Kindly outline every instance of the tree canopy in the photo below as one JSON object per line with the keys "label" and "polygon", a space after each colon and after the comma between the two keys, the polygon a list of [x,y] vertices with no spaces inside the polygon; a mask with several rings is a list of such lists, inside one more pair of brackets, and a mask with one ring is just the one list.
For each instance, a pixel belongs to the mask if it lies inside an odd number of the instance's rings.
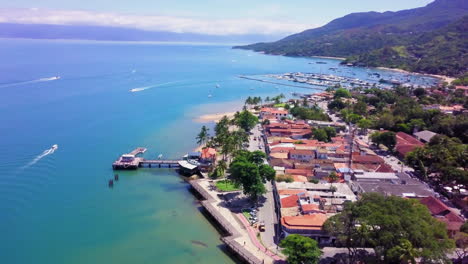
{"label": "tree canopy", "polygon": [[308,237],[301,236],[301,235],[294,234],[288,236],[281,241],[280,245],[283,249],[283,253],[287,256],[288,263],[295,264],[317,264],[319,260],[322,253],[320,250],[316,241]]}
{"label": "tree canopy", "polygon": [[353,203],[349,202],[345,203],[342,212],[328,219],[323,226],[325,231],[337,238],[337,243],[348,248],[350,256],[353,258],[359,247],[373,247],[378,259],[384,258],[382,263],[398,263],[404,258],[420,257],[427,261],[446,261],[446,255],[454,246],[454,241],[448,238],[445,224],[433,218],[427,208],[416,200],[402,198],[394,196],[386,196],[376,193],[365,193],[359,201]]}
{"label": "tree canopy", "polygon": [[257,200],[259,196],[265,193],[266,191],[264,184],[265,183],[274,179],[275,175],[274,169],[263,163],[266,159],[265,153],[258,151],[250,152],[245,150],[241,150],[236,153],[229,169],[231,180],[237,184],[243,187],[244,194],[249,195],[253,200]]}
{"label": "tree canopy", "polygon": [[244,110],[235,116],[234,121],[235,124],[241,128],[248,132],[255,127],[255,126],[258,122],[258,118],[250,112],[246,110]]}

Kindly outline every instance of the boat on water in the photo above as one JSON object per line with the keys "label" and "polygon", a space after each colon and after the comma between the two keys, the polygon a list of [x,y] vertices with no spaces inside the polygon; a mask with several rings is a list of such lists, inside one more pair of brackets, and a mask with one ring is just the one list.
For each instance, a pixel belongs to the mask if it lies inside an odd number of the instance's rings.
{"label": "boat on water", "polygon": [[317,61],[316,64],[327,64],[327,62],[319,61]]}
{"label": "boat on water", "polygon": [[51,149],[54,150],[58,149],[58,145],[56,144],[54,144]]}
{"label": "boat on water", "polygon": [[158,155],[158,159],[160,159],[164,156],[161,154],[160,154]]}
{"label": "boat on water", "polygon": [[215,88],[220,88],[220,85],[218,84],[214,85],[217,87]]}

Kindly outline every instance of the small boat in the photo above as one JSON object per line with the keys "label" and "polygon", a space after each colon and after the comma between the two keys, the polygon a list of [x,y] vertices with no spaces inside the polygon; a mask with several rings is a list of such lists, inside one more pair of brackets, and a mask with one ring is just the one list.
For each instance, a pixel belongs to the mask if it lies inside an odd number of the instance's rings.
{"label": "small boat", "polygon": [[220,88],[220,85],[218,84],[214,85],[217,87],[215,88]]}
{"label": "small boat", "polygon": [[54,150],[58,149],[58,145],[56,144],[55,143],[52,147],[52,150]]}
{"label": "small boat", "polygon": [[327,62],[319,61],[317,61],[316,64],[327,64]]}
{"label": "small boat", "polygon": [[164,156],[161,154],[160,154],[158,155],[158,159],[160,159]]}

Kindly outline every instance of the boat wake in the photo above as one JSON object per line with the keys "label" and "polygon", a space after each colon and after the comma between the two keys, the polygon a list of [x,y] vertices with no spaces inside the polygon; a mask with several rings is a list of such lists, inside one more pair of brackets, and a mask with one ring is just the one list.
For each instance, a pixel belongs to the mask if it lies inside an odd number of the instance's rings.
{"label": "boat wake", "polygon": [[40,155],[36,156],[33,160],[23,167],[23,169],[27,168],[35,164],[43,158],[54,153],[58,148],[58,145],[56,144],[55,143],[52,147],[44,151]]}
{"label": "boat wake", "polygon": [[170,82],[154,85],[142,87],[130,89],[129,91],[132,92],[139,92],[153,88],[159,87],[167,85],[172,84],[183,82],[184,81],[173,81],[175,82]]}
{"label": "boat wake", "polygon": [[29,81],[17,82],[14,83],[0,84],[0,88],[3,88],[16,86],[30,84],[44,82],[59,80],[62,77],[58,76],[52,76],[54,77],[42,78],[38,79]]}

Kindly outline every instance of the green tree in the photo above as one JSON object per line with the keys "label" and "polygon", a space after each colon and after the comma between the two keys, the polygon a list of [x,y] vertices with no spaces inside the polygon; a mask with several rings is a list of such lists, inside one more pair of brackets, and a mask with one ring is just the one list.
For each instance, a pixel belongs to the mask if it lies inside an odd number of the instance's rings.
{"label": "green tree", "polygon": [[264,184],[267,180],[273,180],[275,176],[275,171],[269,166],[263,163],[266,157],[264,153],[259,151],[251,152],[245,150],[237,151],[231,164],[229,170],[232,181],[238,185],[242,186],[244,193],[252,198],[252,200],[257,200],[259,196],[265,193],[266,191]]}
{"label": "green tree", "polygon": [[319,260],[322,253],[320,250],[316,241],[310,238],[299,235],[294,234],[288,236],[281,241],[280,245],[283,249],[283,253],[287,256],[288,263],[295,264],[317,264]]}
{"label": "green tree", "polygon": [[371,135],[371,140],[373,143],[378,145],[381,144],[385,146],[390,150],[393,150],[396,144],[396,134],[393,132],[382,132],[384,133],[379,132],[375,132],[375,133]]}
{"label": "green tree", "polygon": [[325,130],[320,128],[315,128],[312,133],[313,133],[313,138],[319,141],[326,142],[328,142],[328,136]]}
{"label": "green tree", "polygon": [[410,264],[416,264],[416,258],[419,256],[420,252],[412,246],[411,242],[406,239],[401,239],[399,244],[392,248],[388,250],[388,257],[393,263]]}
{"label": "green tree", "polygon": [[276,175],[276,171],[270,166],[266,164],[263,164],[259,166],[259,173],[261,177],[264,181],[270,181],[274,180]]}
{"label": "green tree", "polygon": [[200,146],[207,142],[207,141],[209,137],[208,131],[210,130],[205,126],[202,126],[200,133],[198,134],[196,138],[197,140],[197,144],[201,145]]}
{"label": "green tree", "polygon": [[253,128],[255,127],[255,126],[258,122],[258,118],[247,110],[243,110],[245,111],[240,112],[238,116],[234,119],[237,126],[238,126],[248,132]]}
{"label": "green tree", "polygon": [[358,127],[365,133],[372,125],[372,121],[368,119],[362,118],[364,119],[359,120],[357,123]]}
{"label": "green tree", "polygon": [[445,262],[447,253],[453,249],[454,241],[448,238],[444,223],[433,218],[427,208],[416,200],[402,198],[394,196],[386,196],[376,193],[365,193],[359,201],[353,203],[349,202],[345,203],[342,212],[328,219],[324,225],[324,230],[337,239],[337,243],[347,247],[353,258],[358,247],[369,246],[374,248],[378,259],[383,259],[382,263],[395,263],[395,257],[410,260],[412,256],[420,256],[427,262]]}
{"label": "green tree", "polygon": [[351,98],[351,94],[349,90],[342,88],[338,88],[335,92],[334,97],[335,99],[340,98]]}

